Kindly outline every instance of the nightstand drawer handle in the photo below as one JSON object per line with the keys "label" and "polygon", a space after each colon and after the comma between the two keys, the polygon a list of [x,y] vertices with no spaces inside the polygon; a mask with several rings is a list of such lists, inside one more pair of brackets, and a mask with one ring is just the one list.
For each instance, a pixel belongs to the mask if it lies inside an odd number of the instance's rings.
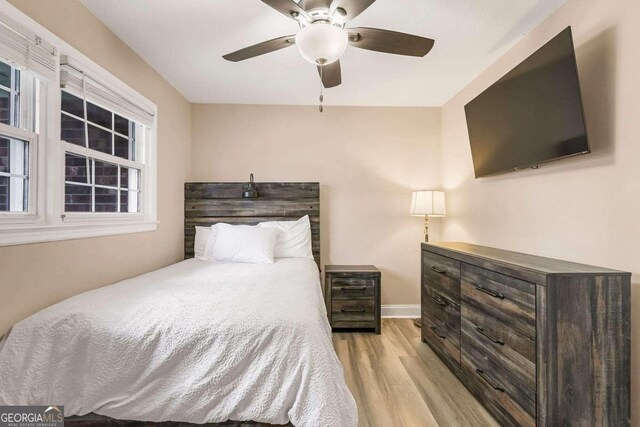
{"label": "nightstand drawer handle", "polygon": [[445,301],[441,300],[439,297],[431,296],[429,297],[438,305],[443,307],[447,305]]}
{"label": "nightstand drawer handle", "polygon": [[480,286],[476,286],[476,288],[475,289],[479,291],[489,295],[495,298],[502,299],[503,299],[506,297],[502,294],[493,292]]}
{"label": "nightstand drawer handle", "polygon": [[492,381],[487,378],[483,370],[479,369],[476,369],[476,373],[486,382],[494,389],[499,391],[501,392],[505,392],[505,389],[502,387],[493,383]]}
{"label": "nightstand drawer handle", "polygon": [[437,328],[433,326],[430,327],[436,335],[437,336],[442,339],[446,339],[446,336],[441,335],[437,332]]}
{"label": "nightstand drawer handle", "polygon": [[477,332],[494,343],[498,344],[499,345],[503,345],[505,344],[504,341],[497,339],[488,334],[484,329],[480,327],[476,327],[476,332]]}
{"label": "nightstand drawer handle", "polygon": [[447,274],[447,271],[445,270],[441,270],[436,267],[437,266],[432,266],[431,269],[436,272],[440,274],[445,275]]}
{"label": "nightstand drawer handle", "polygon": [[352,290],[363,291],[367,289],[367,287],[365,286],[344,286],[339,288],[341,290]]}
{"label": "nightstand drawer handle", "polygon": [[344,309],[344,308],[340,310],[345,313],[362,313],[366,312],[366,309]]}

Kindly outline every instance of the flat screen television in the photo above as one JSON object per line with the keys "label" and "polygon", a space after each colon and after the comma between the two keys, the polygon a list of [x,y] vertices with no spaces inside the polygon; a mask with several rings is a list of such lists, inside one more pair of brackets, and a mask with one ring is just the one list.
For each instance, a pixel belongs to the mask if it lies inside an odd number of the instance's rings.
{"label": "flat screen television", "polygon": [[511,71],[465,106],[466,117],[476,178],[494,175],[530,167],[535,167],[544,162],[590,152],[587,136],[571,29],[568,27]]}

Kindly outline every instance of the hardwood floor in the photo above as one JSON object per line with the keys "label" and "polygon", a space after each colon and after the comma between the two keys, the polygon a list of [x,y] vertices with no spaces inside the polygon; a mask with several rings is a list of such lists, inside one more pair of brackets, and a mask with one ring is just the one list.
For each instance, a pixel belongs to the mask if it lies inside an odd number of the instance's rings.
{"label": "hardwood floor", "polygon": [[429,347],[421,341],[419,329],[414,326],[411,319],[382,319],[382,335],[346,332],[333,334],[334,347],[344,368],[346,381],[355,398],[359,413],[359,426],[469,426],[478,427],[499,425],[495,421]]}

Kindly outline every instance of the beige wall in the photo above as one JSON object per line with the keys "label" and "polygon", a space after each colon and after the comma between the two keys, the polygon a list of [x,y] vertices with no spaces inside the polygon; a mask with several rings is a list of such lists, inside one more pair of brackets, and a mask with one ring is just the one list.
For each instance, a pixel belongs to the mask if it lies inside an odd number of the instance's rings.
{"label": "beige wall", "polygon": [[76,0],[11,0],[14,5],[158,105],[158,218],[160,223],[156,232],[0,248],[0,291],[2,295],[0,309],[0,331],[38,310],[79,292],[101,286],[173,263],[183,256],[183,186],[188,174],[190,159],[190,104],[171,86]]}
{"label": "beige wall", "polygon": [[[640,241],[640,52],[640,3],[636,0],[570,0],[508,53],[444,106],[442,113],[442,180],[449,197],[449,217],[444,221],[443,238],[447,240],[461,240],[564,259],[616,268],[633,272],[632,301],[632,389],[634,425],[640,425],[640,311],[640,257],[638,249]],[[513,173],[493,178],[474,180],[463,105],[568,25],[573,27],[588,128],[594,154],[543,166],[539,170]]]}
{"label": "beige wall", "polygon": [[[351,263],[374,264],[383,270],[382,304],[419,304],[419,244],[423,238],[421,218],[409,217],[411,190],[439,188],[440,109],[420,108],[328,107],[321,115],[316,107],[212,105],[194,104],[192,108],[192,181],[246,181],[250,173],[254,173],[257,181],[319,181],[321,185],[321,238],[323,263]],[[433,231],[437,238],[437,223]]]}

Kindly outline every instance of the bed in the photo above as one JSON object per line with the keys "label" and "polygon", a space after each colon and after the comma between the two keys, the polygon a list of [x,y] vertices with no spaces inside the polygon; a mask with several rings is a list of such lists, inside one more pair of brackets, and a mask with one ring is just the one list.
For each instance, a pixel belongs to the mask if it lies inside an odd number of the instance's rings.
{"label": "bed", "polygon": [[[192,258],[187,249],[184,261],[150,273],[78,295],[48,308],[18,323],[0,345],[0,405],[35,404],[64,404],[66,415],[98,414],[109,419],[155,422],[220,423],[230,420],[301,426],[354,426],[358,423],[355,402],[345,383],[341,366],[333,349],[320,284],[317,263],[310,259],[295,258],[279,259],[273,264],[211,263]],[[319,215],[319,192],[308,191],[309,184],[279,184],[259,200],[237,200],[231,187],[237,184],[196,184],[207,201],[200,203],[189,197],[185,200],[185,241],[189,241],[189,223],[239,222],[246,223],[258,222],[263,218],[297,218],[300,214],[300,190],[310,196],[305,205]],[[319,256],[319,221],[315,221],[314,254]],[[220,205],[210,196],[224,194]]]}

